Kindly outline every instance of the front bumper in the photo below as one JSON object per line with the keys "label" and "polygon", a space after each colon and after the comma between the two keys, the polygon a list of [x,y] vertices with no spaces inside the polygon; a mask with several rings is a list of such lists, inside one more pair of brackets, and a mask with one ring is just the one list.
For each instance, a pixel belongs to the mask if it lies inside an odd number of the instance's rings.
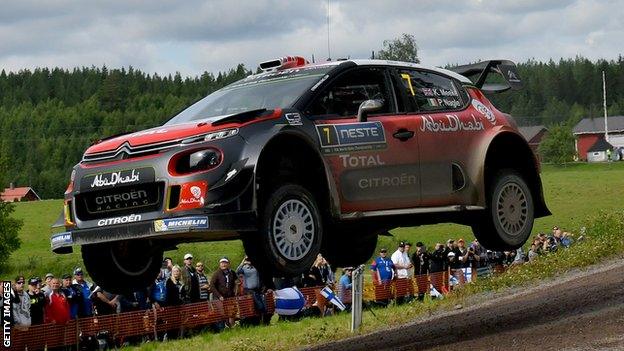
{"label": "front bumper", "polygon": [[254,212],[243,212],[207,215],[198,211],[188,211],[184,216],[151,220],[119,225],[85,229],[79,229],[53,234],[51,238],[51,248],[53,252],[61,254],[73,252],[73,245],[91,245],[126,240],[136,240],[141,239],[158,241],[164,245],[173,245],[184,242],[225,240],[238,238],[240,232],[253,231],[257,229]]}

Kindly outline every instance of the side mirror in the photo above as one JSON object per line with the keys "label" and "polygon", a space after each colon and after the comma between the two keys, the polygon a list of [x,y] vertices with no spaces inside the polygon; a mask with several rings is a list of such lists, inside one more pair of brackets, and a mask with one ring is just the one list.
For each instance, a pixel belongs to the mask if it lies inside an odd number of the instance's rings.
{"label": "side mirror", "polygon": [[372,112],[374,112],[380,110],[383,106],[383,101],[381,100],[366,100],[361,103],[358,109],[358,113],[357,118],[359,122],[365,122],[367,119],[367,115]]}

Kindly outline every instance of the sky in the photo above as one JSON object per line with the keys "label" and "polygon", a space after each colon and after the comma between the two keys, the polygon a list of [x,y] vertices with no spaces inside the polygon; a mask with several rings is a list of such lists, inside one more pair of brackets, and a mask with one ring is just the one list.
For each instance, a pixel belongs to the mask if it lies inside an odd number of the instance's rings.
{"label": "sky", "polygon": [[552,0],[418,0],[305,0],[195,1],[135,0],[81,1],[59,0],[3,0],[0,10],[0,68],[9,71],[39,67],[60,67],[69,68],[85,66],[134,67],[150,73],[168,74],[178,72],[185,76],[199,75],[205,71],[216,73],[243,63],[250,69],[255,69],[259,62],[287,55],[300,55],[309,59],[324,60],[328,57],[328,39],[331,58],[366,58],[383,47],[383,40],[398,38],[403,33],[413,34],[419,46],[419,56],[423,64],[433,66],[468,63],[486,59],[503,58],[521,62],[529,59],[544,60],[575,57],[579,55],[592,59],[615,59],[624,52],[624,0],[582,0],[574,1]]}

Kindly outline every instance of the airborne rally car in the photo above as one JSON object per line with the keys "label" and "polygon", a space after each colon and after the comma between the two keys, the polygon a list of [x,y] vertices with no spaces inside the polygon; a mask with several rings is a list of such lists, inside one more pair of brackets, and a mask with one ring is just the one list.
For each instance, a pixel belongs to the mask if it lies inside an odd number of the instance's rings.
{"label": "airborne rally car", "polygon": [[158,273],[163,252],[183,242],[242,239],[246,251],[263,269],[279,275],[297,274],[308,269],[320,251],[336,266],[359,264],[371,257],[379,235],[397,227],[446,222],[469,225],[483,245],[492,249],[512,249],[521,246],[530,234],[534,219],[550,214],[544,202],[537,160],[525,140],[521,137],[511,117],[498,111],[483,94],[522,86],[512,61],[488,61],[447,70],[400,62],[376,60],[352,60],[310,64],[300,57],[288,57],[260,64],[265,72],[247,77],[205,97],[169,120],[161,127],[102,140],[87,149],[81,162],[74,167],[65,197],[64,215],[66,232],[51,236],[52,250],[59,253],[71,252],[72,245],[81,245],[84,263],[96,283],[112,291],[148,285]]}

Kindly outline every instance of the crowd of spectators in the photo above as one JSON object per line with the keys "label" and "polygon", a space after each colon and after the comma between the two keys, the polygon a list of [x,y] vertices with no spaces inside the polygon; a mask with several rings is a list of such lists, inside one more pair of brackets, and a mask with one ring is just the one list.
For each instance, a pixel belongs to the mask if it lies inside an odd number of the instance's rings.
{"label": "crowd of spectators", "polygon": [[[228,257],[219,258],[219,268],[211,274],[206,274],[205,265],[201,262],[194,263],[193,254],[187,253],[183,258],[183,265],[178,265],[169,257],[165,258],[161,269],[152,286],[122,294],[117,294],[103,290],[85,279],[81,268],[75,268],[72,274],[64,274],[60,278],[51,273],[46,274],[43,280],[38,277],[32,277],[27,280],[22,276],[15,278],[11,295],[13,324],[17,327],[50,323],[63,324],[70,320],[78,318],[165,307],[205,301],[219,301],[243,294],[252,296],[255,309],[261,313],[251,324],[269,323],[271,317],[267,312],[265,293],[271,292],[271,288],[300,287],[335,287],[339,298],[350,310],[353,267],[343,268],[340,278],[336,282],[335,271],[320,253],[308,272],[299,277],[275,278],[269,288],[249,257],[245,257],[236,269],[232,269]],[[500,252],[487,250],[476,239],[468,244],[462,239],[450,239],[445,243],[436,243],[430,250],[421,242],[417,242],[413,253],[411,243],[401,241],[389,258],[387,248],[382,248],[372,262],[370,268],[374,285],[383,286],[398,280],[414,281],[423,276],[428,277],[426,286],[408,284],[407,296],[397,299],[397,304],[417,299],[422,301],[426,293],[431,293],[430,288],[444,291],[446,285],[453,287],[453,278],[459,276],[465,278],[467,270],[472,274],[487,275],[499,268],[507,267],[533,261],[538,257],[571,246],[575,236],[554,226],[551,234],[540,233],[530,240],[530,247],[526,255],[522,249]],[[214,327],[218,330],[234,326],[236,311],[225,306],[225,313],[229,320]],[[381,299],[378,303],[387,304],[390,299]],[[446,284],[442,279],[450,279],[450,284]],[[449,272],[445,277],[441,272]]]}

